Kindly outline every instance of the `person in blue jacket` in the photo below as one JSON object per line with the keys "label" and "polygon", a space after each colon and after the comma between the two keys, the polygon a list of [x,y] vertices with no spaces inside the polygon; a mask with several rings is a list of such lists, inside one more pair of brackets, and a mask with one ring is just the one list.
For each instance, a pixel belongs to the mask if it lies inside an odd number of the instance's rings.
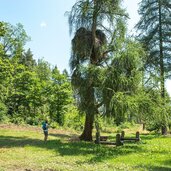
{"label": "person in blue jacket", "polygon": [[44,141],[47,141],[48,135],[48,126],[49,128],[48,124],[48,120],[45,120],[42,125],[42,127],[44,134]]}

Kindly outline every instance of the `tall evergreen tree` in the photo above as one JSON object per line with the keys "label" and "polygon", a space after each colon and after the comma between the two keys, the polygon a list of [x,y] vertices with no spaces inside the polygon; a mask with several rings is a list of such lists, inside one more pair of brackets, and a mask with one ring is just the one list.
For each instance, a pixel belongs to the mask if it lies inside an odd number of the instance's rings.
{"label": "tall evergreen tree", "polygon": [[[169,67],[171,63],[171,31],[170,33],[171,27],[171,21],[170,23],[171,17],[171,1],[169,0],[142,0],[140,4],[139,13],[141,17],[139,22],[136,27],[140,30],[140,39],[143,43],[148,52],[148,55],[146,63],[146,69],[154,74],[158,76],[160,84],[161,96],[163,100],[163,105],[165,105],[165,94],[166,96],[165,87],[165,79],[167,78],[168,74],[171,70]],[[164,121],[161,126],[162,126],[162,134],[166,134],[166,121]],[[149,71],[147,74],[149,75]]]}
{"label": "tall evergreen tree", "polygon": [[24,65],[29,69],[27,70],[33,70],[36,65],[36,61],[33,59],[33,55],[31,49],[30,51],[30,47],[26,52],[24,52],[19,61],[19,63],[23,64]]}
{"label": "tall evergreen tree", "polygon": [[72,41],[72,55],[70,59],[70,65],[72,73],[71,77],[73,86],[75,91],[80,110],[86,114],[86,117],[84,129],[80,139],[87,141],[92,141],[92,132],[95,114],[98,114],[98,103],[96,90],[98,77],[98,69],[107,59],[107,54],[115,50],[117,44],[113,45],[116,38],[122,39],[125,30],[123,18],[122,17],[126,15],[120,7],[121,0],[79,0],[72,8],[71,12],[69,14],[69,23],[71,31],[76,30],[75,35]]}

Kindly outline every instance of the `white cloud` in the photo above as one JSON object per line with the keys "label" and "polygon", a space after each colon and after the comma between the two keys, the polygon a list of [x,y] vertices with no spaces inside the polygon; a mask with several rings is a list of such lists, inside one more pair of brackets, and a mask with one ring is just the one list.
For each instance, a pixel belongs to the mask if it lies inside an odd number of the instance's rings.
{"label": "white cloud", "polygon": [[44,21],[43,20],[40,24],[40,27],[45,28],[47,27],[47,23]]}

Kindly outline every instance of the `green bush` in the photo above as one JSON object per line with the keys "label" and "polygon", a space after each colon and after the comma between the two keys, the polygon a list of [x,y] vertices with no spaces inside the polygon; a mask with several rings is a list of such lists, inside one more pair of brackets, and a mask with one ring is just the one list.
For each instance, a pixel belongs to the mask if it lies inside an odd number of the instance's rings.
{"label": "green bush", "polygon": [[158,132],[160,130],[161,126],[161,124],[156,122],[154,122],[147,124],[146,130],[147,129],[149,131],[154,131]]}
{"label": "green bush", "polygon": [[39,125],[42,121],[43,120],[38,117],[33,117],[29,116],[31,117],[27,117],[25,122],[27,123],[25,124],[34,125]]}
{"label": "green bush", "polygon": [[78,109],[72,105],[70,107],[69,105],[68,111],[65,115],[65,119],[64,126],[67,127],[72,128],[79,131],[81,130],[82,132],[84,123],[85,118],[84,120],[84,115],[79,113]]}
{"label": "green bush", "polygon": [[49,124],[51,128],[56,129],[54,128],[59,128],[59,124],[56,122],[52,122]]}
{"label": "green bush", "polygon": [[122,129],[128,129],[132,127],[133,125],[133,124],[129,122],[124,122],[126,123],[122,123],[119,127]]}
{"label": "green bush", "polygon": [[23,118],[24,117],[19,116],[21,115],[13,114],[12,118],[10,120],[12,123],[20,125],[20,124],[24,124],[25,122]]}
{"label": "green bush", "polygon": [[0,103],[0,122],[2,122],[6,120],[7,118],[7,108],[5,104],[1,102]]}

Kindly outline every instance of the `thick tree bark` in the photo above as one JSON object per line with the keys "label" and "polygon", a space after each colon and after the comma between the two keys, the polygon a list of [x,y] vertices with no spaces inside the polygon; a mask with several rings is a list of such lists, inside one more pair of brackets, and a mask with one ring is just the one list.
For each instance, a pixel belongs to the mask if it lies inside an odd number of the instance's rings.
{"label": "thick tree bark", "polygon": [[86,117],[86,118],[83,132],[80,137],[80,140],[88,141],[92,141],[93,140],[92,135],[93,126],[94,120],[94,114],[89,113],[89,115],[87,112]]}
{"label": "thick tree bark", "polygon": [[161,131],[162,135],[166,135],[167,133],[167,126],[165,125],[161,127]]}
{"label": "thick tree bark", "polygon": [[[162,17],[161,6],[161,2],[160,0],[158,1],[159,3],[159,30],[160,46],[160,80],[161,86],[160,84],[161,88],[161,97],[163,101],[162,104],[164,107],[165,103],[165,79],[164,64],[163,49],[163,37],[162,22]],[[161,131],[162,135],[168,134],[167,133],[167,128],[166,124],[165,124],[161,126]]]}
{"label": "thick tree bark", "polygon": [[90,81],[86,83],[90,85],[88,87],[86,93],[87,94],[85,98],[86,98],[85,104],[86,112],[85,110],[86,115],[84,128],[83,132],[80,137],[80,140],[88,141],[92,141],[93,140],[92,135],[93,126],[94,122],[94,118],[96,111],[95,104],[95,100],[94,91],[93,84],[91,81]]}
{"label": "thick tree bark", "polygon": [[162,18],[161,14],[162,16],[161,9],[161,4],[160,0],[159,1],[159,30],[160,46],[160,74],[161,90],[161,96],[163,99],[164,101],[165,95],[165,79],[164,74],[165,76],[164,69],[164,63],[163,48],[163,35],[162,24],[162,20],[161,16]]}
{"label": "thick tree bark", "polygon": [[[94,93],[93,82],[89,82],[89,89],[87,91],[87,97],[89,97],[85,100],[87,100],[87,108],[90,109],[86,111],[86,116],[84,128],[83,132],[80,137],[80,140],[88,141],[92,141],[93,140],[92,135],[93,125],[94,121],[94,117],[97,110],[96,111],[95,104],[95,98]],[[92,30],[92,51],[90,57],[90,62],[92,65],[96,65],[97,61],[96,55],[97,57],[96,50],[96,36],[97,18],[97,4],[96,0],[94,0],[94,8],[93,17]],[[93,77],[92,80],[94,79]],[[91,75],[90,76],[91,78]]]}
{"label": "thick tree bark", "polygon": [[143,131],[146,129],[146,125],[147,124],[143,123]]}

